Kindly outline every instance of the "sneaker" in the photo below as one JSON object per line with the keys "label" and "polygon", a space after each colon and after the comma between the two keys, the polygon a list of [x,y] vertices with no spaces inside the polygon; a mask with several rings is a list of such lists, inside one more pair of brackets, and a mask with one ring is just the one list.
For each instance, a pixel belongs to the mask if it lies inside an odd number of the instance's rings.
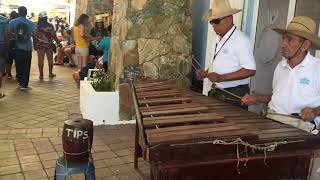
{"label": "sneaker", "polygon": [[7,76],[7,79],[10,80],[12,79],[12,75],[11,74]]}
{"label": "sneaker", "polygon": [[27,90],[31,90],[31,88],[30,87],[20,86],[19,85],[19,89],[23,91]]}

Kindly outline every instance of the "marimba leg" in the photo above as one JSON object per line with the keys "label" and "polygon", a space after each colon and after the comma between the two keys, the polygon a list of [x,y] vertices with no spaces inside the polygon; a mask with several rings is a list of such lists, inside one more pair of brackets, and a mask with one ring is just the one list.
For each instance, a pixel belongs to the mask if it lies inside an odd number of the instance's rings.
{"label": "marimba leg", "polygon": [[160,178],[161,176],[160,180],[180,180],[179,173],[179,169],[177,168],[171,168],[169,169],[160,169]]}
{"label": "marimba leg", "polygon": [[155,164],[150,164],[150,180],[162,180],[163,176],[162,172],[161,171],[158,166],[154,165]]}
{"label": "marimba leg", "polygon": [[136,126],[135,130],[136,128],[135,135],[135,146],[134,161],[134,168],[137,169],[138,169],[138,165],[139,149],[139,128],[136,122]]}

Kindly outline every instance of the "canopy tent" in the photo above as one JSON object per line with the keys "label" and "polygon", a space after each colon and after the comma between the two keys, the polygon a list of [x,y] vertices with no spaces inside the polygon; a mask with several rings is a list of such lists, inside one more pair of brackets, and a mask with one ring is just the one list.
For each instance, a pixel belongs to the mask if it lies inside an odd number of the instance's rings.
{"label": "canopy tent", "polygon": [[68,15],[70,10],[72,6],[75,6],[71,3],[68,2],[71,0],[53,0],[55,1],[49,0],[27,0],[29,1],[21,0],[1,0],[1,4],[5,7],[7,7],[11,10],[17,10],[17,7],[22,6],[23,6],[27,7],[28,11],[28,15],[29,14],[32,12],[36,14],[36,15],[40,13],[41,11],[45,10],[48,12],[49,16],[52,14],[52,16],[57,14],[56,13],[62,14],[65,13],[65,15]]}
{"label": "canopy tent", "polygon": [[70,24],[72,24],[74,19],[75,13],[75,1],[77,0],[27,0],[29,1],[23,0],[0,0],[0,12],[10,13],[10,11],[15,10],[20,6],[24,6],[27,7],[28,11],[28,15],[29,15],[33,12],[37,16],[40,12],[45,10],[48,14],[49,17],[59,16],[60,17],[68,17],[66,18],[71,20]]}

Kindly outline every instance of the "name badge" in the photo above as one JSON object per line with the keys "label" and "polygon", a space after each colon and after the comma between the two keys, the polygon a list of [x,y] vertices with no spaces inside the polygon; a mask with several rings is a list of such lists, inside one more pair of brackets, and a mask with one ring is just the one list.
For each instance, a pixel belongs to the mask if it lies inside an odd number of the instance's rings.
{"label": "name badge", "polygon": [[302,78],[301,80],[300,78],[300,84],[306,85],[310,85],[310,80],[306,78]]}

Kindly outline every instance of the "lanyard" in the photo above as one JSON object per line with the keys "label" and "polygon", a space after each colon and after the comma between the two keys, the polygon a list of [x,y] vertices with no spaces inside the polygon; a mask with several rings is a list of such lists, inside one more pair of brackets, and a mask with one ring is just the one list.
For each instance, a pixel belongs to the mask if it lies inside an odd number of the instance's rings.
{"label": "lanyard", "polygon": [[230,35],[222,45],[218,52],[216,52],[218,44],[219,43],[216,44],[214,54],[215,52],[214,56],[213,61],[215,60],[217,56],[223,48],[224,46],[232,36],[234,33],[236,29],[236,27],[235,27]]}

